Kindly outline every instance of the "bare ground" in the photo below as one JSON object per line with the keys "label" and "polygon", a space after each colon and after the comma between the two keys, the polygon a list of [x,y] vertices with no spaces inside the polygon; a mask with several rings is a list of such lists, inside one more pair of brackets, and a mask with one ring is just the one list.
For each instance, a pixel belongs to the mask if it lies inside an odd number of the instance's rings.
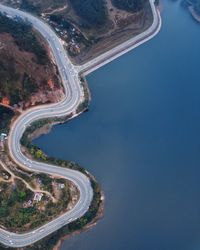
{"label": "bare ground", "polygon": [[[38,65],[34,54],[25,51],[21,51],[14,41],[11,35],[7,33],[2,33],[4,34],[0,34],[0,61],[5,65],[12,65],[11,67],[7,67],[8,74],[10,70],[14,70],[19,77],[15,82],[14,88],[20,92],[20,89],[23,90],[22,81],[24,74],[30,76],[33,82],[36,86],[36,90],[27,100],[16,103],[15,108],[19,109],[25,109],[35,105],[40,104],[54,102],[61,100],[64,94],[62,85],[58,75],[56,66],[53,63],[51,58],[48,65]],[[10,82],[6,83],[0,81],[0,85],[5,86],[4,90],[0,93],[4,99],[3,98],[2,105],[8,104],[3,102],[5,98],[11,99],[9,91],[6,90],[6,84],[11,84]],[[48,47],[44,44],[43,44],[46,48],[48,51]],[[42,41],[39,35],[38,40]]]}

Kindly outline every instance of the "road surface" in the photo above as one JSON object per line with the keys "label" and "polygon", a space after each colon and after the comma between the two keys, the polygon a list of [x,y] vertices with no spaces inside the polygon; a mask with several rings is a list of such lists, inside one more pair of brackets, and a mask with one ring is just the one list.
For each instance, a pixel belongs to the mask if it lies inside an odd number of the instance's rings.
{"label": "road surface", "polygon": [[93,196],[93,192],[89,178],[80,172],[47,164],[29,160],[21,151],[20,140],[26,128],[33,122],[37,120],[52,117],[62,117],[75,112],[78,106],[84,100],[84,93],[80,83],[79,74],[81,73],[85,75],[107,63],[155,36],[160,29],[161,25],[161,19],[159,13],[156,9],[152,0],[150,0],[153,16],[153,23],[146,31],[96,58],[85,64],[80,66],[73,65],[69,59],[60,39],[50,27],[40,19],[29,14],[0,4],[0,12],[5,13],[11,17],[17,16],[32,24],[34,28],[40,32],[49,44],[55,59],[63,84],[65,91],[65,98],[58,103],[45,105],[29,109],[19,116],[12,126],[8,140],[8,145],[11,156],[16,163],[21,166],[32,170],[32,171],[58,175],[70,180],[76,185],[80,193],[80,197],[78,202],[73,209],[67,212],[61,216],[37,229],[27,233],[17,234],[0,229],[0,242],[5,245],[11,247],[23,247],[32,244],[57,230],[67,224],[83,216],[90,206]]}

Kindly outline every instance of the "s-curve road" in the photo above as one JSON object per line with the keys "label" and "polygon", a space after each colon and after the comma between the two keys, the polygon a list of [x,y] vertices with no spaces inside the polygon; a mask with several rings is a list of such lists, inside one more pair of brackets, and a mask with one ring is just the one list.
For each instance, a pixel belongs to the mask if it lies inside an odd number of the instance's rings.
{"label": "s-curve road", "polygon": [[103,54],[85,65],[79,66],[74,66],[69,59],[63,47],[62,42],[52,29],[45,23],[38,18],[17,9],[14,9],[0,4],[0,12],[4,13],[11,18],[19,17],[33,25],[33,27],[41,33],[48,43],[51,49],[61,77],[65,91],[65,98],[58,103],[40,106],[32,108],[22,113],[14,123],[11,128],[8,140],[8,145],[11,156],[16,163],[22,167],[29,169],[35,172],[40,172],[50,174],[54,174],[70,180],[76,185],[80,193],[80,198],[74,208],[61,216],[33,231],[21,234],[17,234],[0,229],[0,242],[5,245],[11,247],[23,247],[32,244],[59,229],[69,223],[84,215],[90,206],[93,196],[93,192],[89,178],[80,172],[43,163],[29,160],[21,151],[20,140],[26,128],[34,121],[41,119],[52,117],[63,117],[75,112],[79,104],[83,101],[84,95],[79,78],[79,73],[84,71],[87,72],[91,71],[94,66],[95,70],[97,67],[109,62],[123,53],[123,47],[125,52],[153,37],[159,31],[161,23],[160,16],[156,9],[152,0],[150,0],[153,16],[153,23],[148,29],[139,35],[117,47]]}
{"label": "s-curve road", "polygon": [[20,140],[27,126],[29,126],[33,121],[49,117],[63,117],[75,111],[82,100],[84,95],[79,79],[78,72],[75,71],[68,58],[60,40],[51,29],[51,28],[35,17],[29,14],[1,5],[0,6],[0,11],[5,12],[11,17],[19,16],[33,25],[35,29],[39,30],[42,35],[46,38],[51,48],[62,79],[66,94],[64,99],[59,103],[32,108],[22,114],[14,123],[9,134],[8,145],[10,153],[14,161],[23,167],[30,168],[32,171],[58,175],[70,180],[76,185],[79,190],[80,194],[79,200],[73,209],[41,227],[31,232],[20,234],[13,233],[0,229],[0,242],[7,246],[14,247],[23,247],[31,244],[41,239],[69,223],[84,215],[90,206],[93,196],[93,192],[90,181],[87,176],[79,172],[51,165],[28,160],[22,153],[20,146]]}

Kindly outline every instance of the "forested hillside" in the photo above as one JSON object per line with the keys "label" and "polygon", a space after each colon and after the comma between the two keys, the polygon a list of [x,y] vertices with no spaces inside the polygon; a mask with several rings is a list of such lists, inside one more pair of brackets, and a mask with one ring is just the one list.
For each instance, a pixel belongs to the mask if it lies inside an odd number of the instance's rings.
{"label": "forested hillside", "polygon": [[33,30],[31,26],[26,24],[20,19],[16,20],[10,19],[0,14],[0,102],[5,105],[9,105],[15,107],[26,108],[29,106],[35,105],[36,103],[49,102],[53,99],[58,85],[58,79],[56,73],[56,69],[49,59],[45,44],[41,37]]}
{"label": "forested hillside", "polygon": [[47,54],[44,48],[40,45],[32,31],[32,27],[29,25],[24,23],[23,21],[17,22],[14,21],[1,14],[0,15],[0,33],[10,33],[14,39],[15,42],[20,49],[26,51],[30,52],[35,54],[37,58],[37,62],[40,64],[45,64],[49,61],[48,60]]}
{"label": "forested hillside", "polygon": [[129,11],[136,12],[142,9],[147,0],[112,0],[113,5],[118,8],[121,9]]}
{"label": "forested hillside", "polygon": [[76,13],[88,23],[86,24],[89,24],[97,26],[104,24],[107,18],[106,14],[105,1],[103,0],[69,0]]}

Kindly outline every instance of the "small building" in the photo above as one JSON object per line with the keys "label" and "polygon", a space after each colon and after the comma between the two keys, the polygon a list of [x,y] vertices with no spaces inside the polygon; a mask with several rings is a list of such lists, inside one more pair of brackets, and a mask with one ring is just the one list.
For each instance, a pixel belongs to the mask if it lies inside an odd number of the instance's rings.
{"label": "small building", "polygon": [[1,133],[0,136],[0,141],[3,141],[3,143],[6,138],[7,140],[7,134],[3,133]]}
{"label": "small building", "polygon": [[33,200],[37,202],[41,201],[41,200],[43,196],[43,194],[38,192],[36,194],[35,192],[34,199]]}

